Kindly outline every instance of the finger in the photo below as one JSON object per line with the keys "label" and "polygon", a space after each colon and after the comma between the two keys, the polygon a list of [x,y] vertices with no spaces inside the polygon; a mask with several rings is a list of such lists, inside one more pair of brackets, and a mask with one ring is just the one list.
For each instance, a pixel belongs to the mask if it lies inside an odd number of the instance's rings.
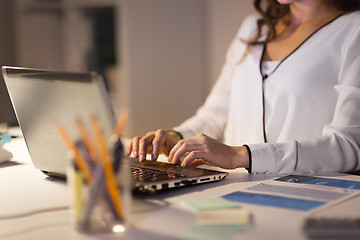
{"label": "finger", "polygon": [[172,149],[170,151],[168,157],[168,162],[172,162],[172,161],[174,154],[181,145],[183,141],[184,140],[180,140],[180,141],[176,143]]}
{"label": "finger", "polygon": [[195,159],[186,166],[191,167],[195,167],[206,164],[206,161],[203,159]]}
{"label": "finger", "polygon": [[139,144],[139,159],[140,161],[144,161],[146,160],[146,156],[148,147],[151,143],[154,138],[154,136],[152,135],[148,135],[140,139]]}
{"label": "finger", "polygon": [[196,151],[200,151],[204,150],[204,148],[202,144],[200,144],[192,142],[185,142],[178,148],[174,149],[173,156],[173,157],[171,160],[172,163],[176,164],[180,164],[181,162],[181,158],[185,153],[190,152]]}
{"label": "finger", "polygon": [[130,156],[132,152],[133,146],[133,142],[131,141],[129,145],[128,143],[128,147],[126,153],[127,156]]}
{"label": "finger", "polygon": [[168,157],[168,161],[171,162],[174,158],[177,151],[185,144],[185,145],[189,145],[189,144],[193,143],[191,138],[189,139],[185,139],[179,140],[171,150]]}
{"label": "finger", "polygon": [[133,143],[132,145],[132,149],[134,157],[137,158],[139,157],[139,141],[141,137],[137,136],[138,137],[134,137],[132,143]]}
{"label": "finger", "polygon": [[[181,163],[180,158],[182,156],[178,151],[183,148],[181,147],[185,144],[189,144],[190,143],[185,143],[189,141],[189,139],[185,139],[187,140],[182,140],[178,141],[178,142],[171,150],[169,154],[168,161],[168,162],[176,164],[180,164]],[[186,153],[185,151],[184,153]],[[179,156],[180,154],[180,157]]]}
{"label": "finger", "polygon": [[164,130],[157,130],[155,134],[155,136],[153,140],[152,147],[152,161],[156,161],[160,153],[161,148],[164,144],[165,139],[167,135],[166,131]]}
{"label": "finger", "polygon": [[181,165],[181,166],[185,167],[186,166],[192,166],[190,165],[195,164],[201,160],[205,163],[206,153],[202,151],[193,151],[186,157],[185,157]]}

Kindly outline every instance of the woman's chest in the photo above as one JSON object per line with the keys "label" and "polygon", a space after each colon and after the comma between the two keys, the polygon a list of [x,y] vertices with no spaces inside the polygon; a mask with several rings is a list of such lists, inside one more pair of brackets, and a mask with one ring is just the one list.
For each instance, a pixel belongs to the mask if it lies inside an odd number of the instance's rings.
{"label": "woman's chest", "polygon": [[[261,96],[263,90],[266,96],[278,95],[289,98],[303,98],[307,96],[314,98],[334,91],[334,86],[338,83],[339,71],[341,65],[341,61],[338,54],[333,53],[337,50],[330,49],[324,44],[304,48],[300,51],[295,52],[284,60],[279,62],[273,62],[269,64],[268,69],[264,69],[260,64],[261,54],[262,48],[250,55],[242,64],[238,64],[233,75],[231,87],[232,97],[241,98],[246,95],[250,99]],[[267,78],[263,78],[266,74]]]}

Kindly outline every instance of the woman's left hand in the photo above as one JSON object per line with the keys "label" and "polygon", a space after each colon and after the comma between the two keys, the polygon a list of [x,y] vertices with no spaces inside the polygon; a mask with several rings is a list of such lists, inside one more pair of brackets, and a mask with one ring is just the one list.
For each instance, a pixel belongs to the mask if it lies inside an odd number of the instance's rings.
{"label": "woman's left hand", "polygon": [[[245,146],[236,147],[232,147],[224,144],[204,134],[198,134],[197,136],[187,139],[183,139],[178,142],[172,149],[169,154],[168,161],[175,164],[180,164],[183,166],[195,166],[199,165],[204,164],[221,167],[227,169],[234,169],[240,167],[249,168],[249,155],[247,150]],[[180,158],[186,153],[189,153],[182,162]]]}

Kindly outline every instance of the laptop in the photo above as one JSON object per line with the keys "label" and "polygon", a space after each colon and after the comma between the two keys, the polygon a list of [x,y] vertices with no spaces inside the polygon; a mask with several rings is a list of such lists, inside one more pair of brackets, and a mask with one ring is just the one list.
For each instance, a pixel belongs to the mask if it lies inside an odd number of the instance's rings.
{"label": "laptop", "polygon": [[[2,72],[14,109],[34,166],[49,176],[64,178],[69,161],[68,151],[57,131],[56,126],[61,125],[75,141],[78,137],[78,132],[76,128],[75,119],[79,117],[83,120],[86,127],[90,128],[90,117],[97,115],[105,137],[109,138],[113,132],[115,125],[115,118],[109,97],[102,78],[99,74],[93,72],[89,73],[63,72],[59,71],[3,66]],[[138,159],[130,158],[129,162],[134,180],[133,187],[135,191],[148,192],[154,192],[165,189],[223,180],[229,173],[206,169],[180,166],[168,163],[147,161],[140,163]]]}

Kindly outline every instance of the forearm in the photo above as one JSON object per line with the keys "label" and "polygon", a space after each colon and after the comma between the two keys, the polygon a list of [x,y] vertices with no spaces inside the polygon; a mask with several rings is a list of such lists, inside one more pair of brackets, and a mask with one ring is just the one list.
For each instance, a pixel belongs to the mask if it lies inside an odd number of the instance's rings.
{"label": "forearm", "polygon": [[252,156],[252,172],[259,173],[275,173],[279,172],[288,173],[303,173],[327,171],[346,172],[360,169],[360,154],[359,145],[354,141],[338,134],[333,133],[328,135],[312,139],[301,141],[290,141],[285,143],[269,144],[257,144],[249,145]]}

